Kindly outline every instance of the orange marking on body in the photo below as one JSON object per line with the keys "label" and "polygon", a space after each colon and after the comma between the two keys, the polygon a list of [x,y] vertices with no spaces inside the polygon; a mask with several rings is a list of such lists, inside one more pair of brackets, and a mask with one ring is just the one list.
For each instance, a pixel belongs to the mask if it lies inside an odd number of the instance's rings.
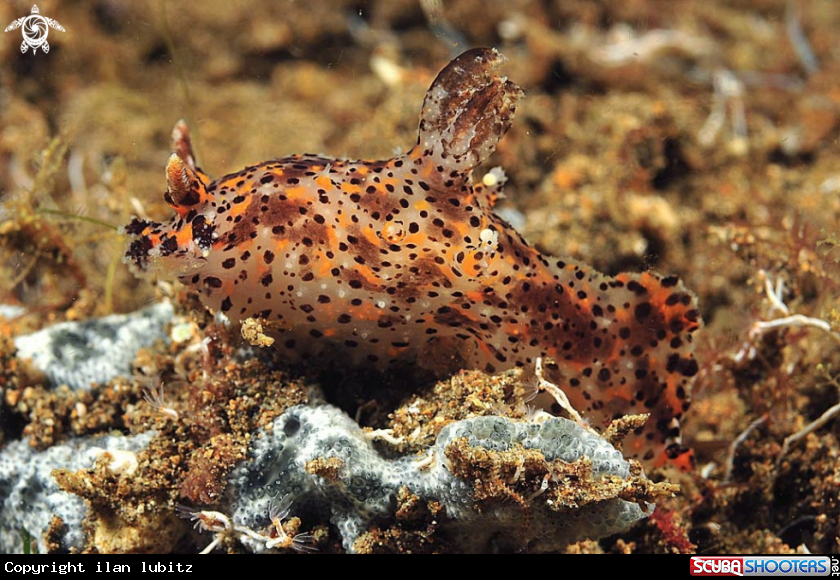
{"label": "orange marking on body", "polygon": [[314,272],[318,278],[326,278],[332,275],[331,271],[335,264],[329,260],[323,252],[319,252],[318,257],[316,261],[318,264],[317,272]]}
{"label": "orange marking on body", "polygon": [[180,218],[184,218],[188,215],[191,210],[191,207],[181,206],[172,204],[168,204],[176,211]]}
{"label": "orange marking on body", "polygon": [[243,202],[233,204],[230,210],[230,215],[235,218],[236,217],[243,214],[250,206],[252,203],[254,198],[251,196],[246,196]]}
{"label": "orange marking on body", "polygon": [[362,229],[362,234],[370,243],[376,246],[380,246],[382,242],[377,233],[373,229],[369,228]]}
{"label": "orange marking on body", "polygon": [[286,197],[290,200],[307,200],[311,199],[312,195],[311,189],[305,186],[295,186],[289,187],[285,190]]}
{"label": "orange marking on body", "polygon": [[362,187],[359,185],[353,184],[349,182],[343,182],[339,185],[342,191],[349,194],[362,192]]}
{"label": "orange marking on body", "polygon": [[193,240],[192,223],[187,223],[180,231],[176,233],[176,239],[179,247],[184,248],[191,244]]}
{"label": "orange marking on body", "polygon": [[334,188],[331,179],[326,175],[322,175],[315,178],[315,182],[318,186],[326,191],[330,191]]}

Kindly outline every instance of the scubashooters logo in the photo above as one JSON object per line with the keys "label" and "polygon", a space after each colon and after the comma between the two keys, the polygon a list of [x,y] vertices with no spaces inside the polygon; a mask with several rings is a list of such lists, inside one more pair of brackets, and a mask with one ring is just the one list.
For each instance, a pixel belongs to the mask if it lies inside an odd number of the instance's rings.
{"label": "scubashooters logo", "polygon": [[840,567],[836,556],[796,555],[779,556],[691,556],[690,573],[693,576],[829,576],[840,575]]}
{"label": "scubashooters logo", "polygon": [[65,30],[57,21],[40,15],[37,5],[33,5],[30,15],[16,20],[6,27],[5,33],[22,27],[23,41],[21,45],[21,52],[25,54],[30,46],[33,50],[33,54],[37,53],[38,48],[42,49],[44,53],[48,53],[50,48],[47,38],[50,27],[56,30],[64,32]]}

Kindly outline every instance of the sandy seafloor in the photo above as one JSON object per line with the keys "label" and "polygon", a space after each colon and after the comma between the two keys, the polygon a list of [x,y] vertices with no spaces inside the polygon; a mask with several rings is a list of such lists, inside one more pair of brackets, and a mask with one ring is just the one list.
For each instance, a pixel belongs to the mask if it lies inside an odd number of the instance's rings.
{"label": "sandy seafloor", "polygon": [[[417,392],[438,408],[458,396],[355,370],[284,368],[265,355],[245,366],[231,362],[241,338],[214,324],[193,295],[176,285],[137,280],[119,260],[125,243],[113,227],[140,213],[167,220],[171,211],[162,199],[171,126],[187,119],[201,167],[215,177],[263,160],[306,151],[355,158],[385,158],[414,144],[421,99],[437,71],[459,52],[473,46],[495,46],[511,59],[503,71],[526,91],[512,128],[484,170],[500,164],[510,178],[499,210],[546,254],[575,257],[606,273],[651,269],[680,276],[698,298],[705,326],[696,337],[700,369],[683,427],[684,443],[695,450],[696,468],[685,473],[669,468],[647,473],[654,480],[678,484],[681,492],[658,502],[656,515],[615,536],[570,545],[569,552],[837,553],[840,510],[839,420],[828,420],[801,437],[788,440],[840,401],[840,313],[838,309],[840,184],[840,13],[834,0],[604,0],[444,0],[439,11],[423,10],[418,0],[349,1],[71,2],[44,0],[38,8],[66,29],[49,33],[50,52],[20,54],[20,30],[0,36],[0,303],[22,307],[21,315],[0,319],[1,445],[27,437],[36,450],[97,433],[160,431],[132,478],[99,469],[63,475],[63,485],[85,496],[99,515],[88,522],[89,550],[197,552],[211,541],[173,515],[174,504],[211,505],[223,492],[225,476],[246,451],[249,434],[293,404],[310,400],[313,384],[367,427],[405,429],[388,419]],[[11,339],[60,322],[129,312],[169,296],[192,334],[173,346],[160,341],[136,358],[132,375],[82,392],[47,387],[45,378],[15,356]],[[432,532],[383,526],[364,548],[370,551],[447,551]],[[159,414],[143,398],[143,389],[162,381],[180,420]],[[323,552],[341,551],[330,526],[294,520]],[[30,13],[31,1],[0,2],[0,25]],[[229,540],[217,550],[240,551],[243,546]],[[132,533],[103,533],[107,523]],[[489,388],[481,377],[470,389]]]}

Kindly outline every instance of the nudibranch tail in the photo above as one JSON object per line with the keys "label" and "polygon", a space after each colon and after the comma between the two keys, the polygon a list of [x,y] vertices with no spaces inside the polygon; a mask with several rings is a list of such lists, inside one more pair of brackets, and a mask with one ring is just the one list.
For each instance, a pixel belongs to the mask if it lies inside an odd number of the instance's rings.
{"label": "nudibranch tail", "polygon": [[505,78],[497,75],[496,71],[507,59],[495,49],[476,48],[463,53],[441,71],[428,91],[423,104],[417,145],[412,155],[436,159],[439,177],[450,180],[454,176],[466,176],[492,154],[501,138],[509,129],[515,113],[517,101],[524,95],[519,87]]}

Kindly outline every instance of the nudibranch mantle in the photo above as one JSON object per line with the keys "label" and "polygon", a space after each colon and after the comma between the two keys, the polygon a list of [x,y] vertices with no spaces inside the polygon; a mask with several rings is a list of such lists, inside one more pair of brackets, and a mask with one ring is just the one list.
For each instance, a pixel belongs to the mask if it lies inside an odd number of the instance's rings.
{"label": "nudibranch mantle", "polygon": [[678,421],[688,406],[690,382],[698,370],[691,339],[701,323],[695,299],[676,277],[647,272],[608,277],[575,260],[544,257],[491,210],[505,179],[496,169],[484,183],[473,183],[472,170],[488,158],[512,122],[521,88],[495,73],[505,58],[494,49],[472,49],[459,56],[440,72],[424,99],[417,143],[408,153],[385,161],[354,161],[302,154],[260,163],[213,181],[196,166],[186,125],[179,121],[173,133],[174,150],[166,169],[168,189],[164,197],[177,213],[167,225],[135,218],[124,230],[131,240],[125,258],[136,273],[174,278],[197,290],[206,306],[236,322],[254,316],[267,322],[279,350],[296,359],[341,355],[354,364],[416,363],[441,375],[460,367],[494,372],[517,366],[532,367],[539,356],[557,361],[552,376],[580,413],[599,429],[618,416],[635,412],[651,412],[647,427],[624,442],[629,453],[649,462],[681,456]]}

